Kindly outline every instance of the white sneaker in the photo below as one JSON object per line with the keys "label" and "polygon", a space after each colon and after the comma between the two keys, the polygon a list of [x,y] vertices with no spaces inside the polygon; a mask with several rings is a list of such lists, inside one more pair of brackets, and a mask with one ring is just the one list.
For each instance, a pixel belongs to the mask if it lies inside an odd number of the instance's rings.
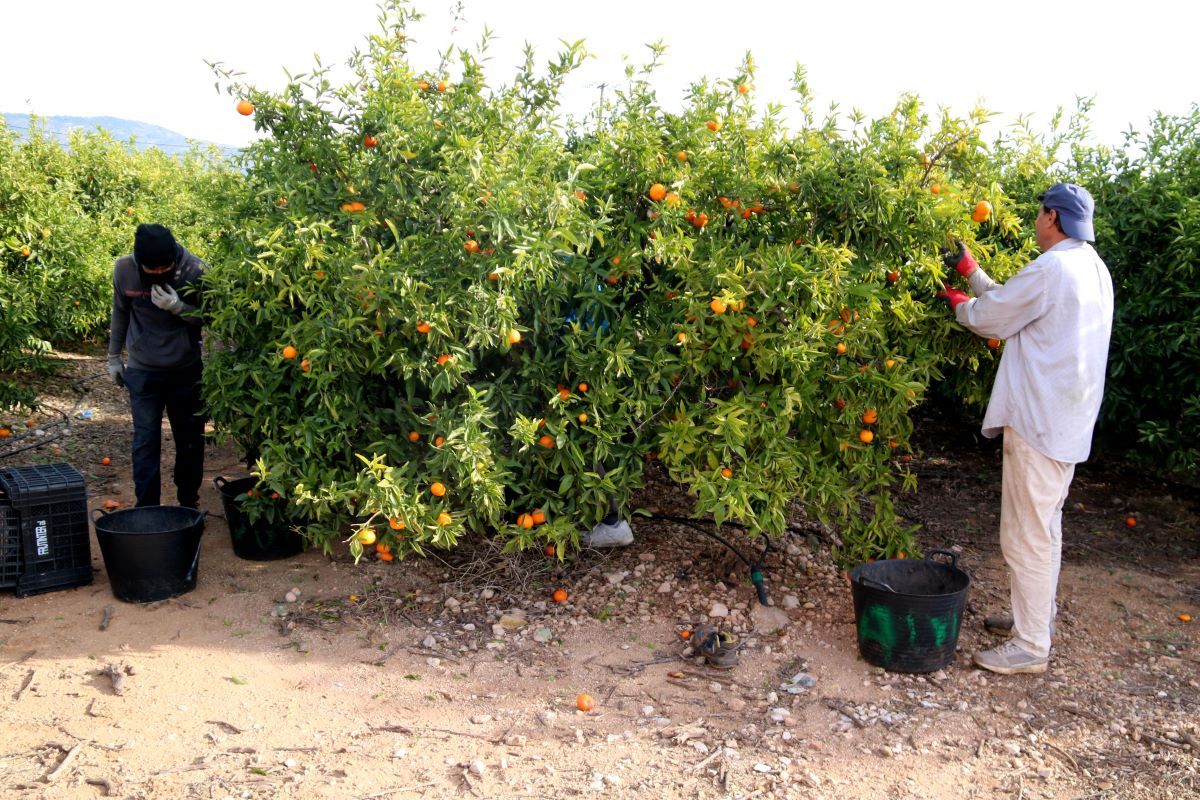
{"label": "white sneaker", "polygon": [[595,548],[618,547],[626,546],[632,543],[634,539],[632,530],[628,522],[623,519],[614,524],[599,523],[580,538],[580,546],[586,548]]}
{"label": "white sneaker", "polygon": [[1037,656],[1026,651],[1014,641],[1010,639],[997,647],[975,653],[972,659],[976,665],[992,672],[1008,675],[1015,674],[1038,674],[1046,672],[1049,658]]}

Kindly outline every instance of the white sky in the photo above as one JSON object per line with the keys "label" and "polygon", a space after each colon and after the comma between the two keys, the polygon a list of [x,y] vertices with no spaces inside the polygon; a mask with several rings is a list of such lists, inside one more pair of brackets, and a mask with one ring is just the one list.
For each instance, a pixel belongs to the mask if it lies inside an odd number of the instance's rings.
{"label": "white sky", "polygon": [[[903,91],[916,91],[930,108],[944,105],[964,114],[978,102],[1006,117],[1031,113],[1036,127],[1044,128],[1057,106],[1074,107],[1076,95],[1097,97],[1091,125],[1096,139],[1116,144],[1129,124],[1141,128],[1155,110],[1185,114],[1200,97],[1200,4],[1151,0],[1123,4],[1016,0],[993,2],[870,0],[768,2],[631,0],[465,0],[465,20],[453,36],[458,45],[474,45],[485,22],[496,33],[488,75],[493,85],[510,81],[525,41],[535,44],[541,62],[556,54],[559,40],[584,38],[595,58],[567,84],[568,105],[583,109],[595,98],[598,82],[621,83],[625,54],[642,63],[646,44],[661,38],[670,46],[655,83],[664,106],[676,108],[687,85],[698,76],[727,77],[750,49],[758,66],[754,99],[792,104],[789,81],[796,62],[806,65],[820,111],[836,100],[844,111],[859,107],[872,116],[886,113]],[[160,125],[191,137],[237,146],[253,138],[252,122],[235,114],[231,99],[217,92],[205,59],[223,61],[263,88],[279,88],[284,82],[283,69],[307,71],[316,52],[328,64],[340,64],[376,27],[376,0],[129,0],[34,2],[0,1],[0,112],[122,117]],[[436,66],[438,50],[451,41],[451,1],[420,0],[425,19],[413,27],[415,66]]]}

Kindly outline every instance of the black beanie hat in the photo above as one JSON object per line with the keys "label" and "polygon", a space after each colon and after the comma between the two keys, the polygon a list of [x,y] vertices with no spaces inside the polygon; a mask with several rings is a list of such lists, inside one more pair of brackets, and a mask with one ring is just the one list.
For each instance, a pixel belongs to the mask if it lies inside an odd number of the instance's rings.
{"label": "black beanie hat", "polygon": [[153,268],[167,266],[175,260],[177,248],[176,242],[170,230],[161,224],[139,224],[135,234],[135,241],[133,254],[139,266]]}

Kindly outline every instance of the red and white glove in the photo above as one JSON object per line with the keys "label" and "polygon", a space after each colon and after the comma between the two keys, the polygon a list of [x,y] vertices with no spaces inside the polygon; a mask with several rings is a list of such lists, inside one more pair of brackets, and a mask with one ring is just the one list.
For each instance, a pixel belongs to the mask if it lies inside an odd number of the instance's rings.
{"label": "red and white glove", "polygon": [[970,298],[966,292],[955,288],[944,285],[942,292],[937,293],[937,297],[944,298],[953,311],[959,304],[967,302]]}
{"label": "red and white glove", "polygon": [[944,250],[942,254],[943,263],[948,268],[952,268],[965,278],[970,276],[978,267],[976,260],[961,240],[956,240],[957,250]]}

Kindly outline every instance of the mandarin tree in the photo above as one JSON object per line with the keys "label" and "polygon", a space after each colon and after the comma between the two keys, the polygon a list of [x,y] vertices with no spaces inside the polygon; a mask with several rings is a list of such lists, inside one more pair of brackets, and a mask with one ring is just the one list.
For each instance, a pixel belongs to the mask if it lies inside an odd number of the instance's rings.
{"label": "mandarin tree", "polygon": [[[239,212],[246,222],[208,282],[217,348],[207,372],[209,404],[219,428],[242,448],[264,482],[290,498],[310,521],[309,535],[327,549],[344,539],[357,557],[363,550],[351,533],[369,526],[396,556],[451,545],[466,531],[494,533],[513,548],[569,543],[608,512],[611,497],[627,508],[652,455],[695,496],[695,514],[762,534],[782,534],[791,503],[841,528],[843,560],[914,550],[892,507],[892,491],[914,483],[901,461],[912,428],[908,414],[941,373],[970,374],[995,358],[984,342],[964,335],[934,295],[946,276],[938,252],[955,235],[984,251],[994,235],[1017,235],[1020,226],[987,170],[979,114],[964,120],[943,116],[935,127],[913,97],[881,120],[811,120],[789,133],[776,107],[759,116],[740,86],[754,77],[749,56],[730,79],[697,82],[681,112],[664,111],[651,85],[662,47],[586,125],[560,121],[557,94],[585,53],[576,43],[539,71],[531,54],[511,82],[493,89],[481,69],[487,42],[429,70],[410,65],[406,27],[419,17],[397,2],[386,7],[380,31],[350,60],[354,80],[334,87],[323,67],[295,77],[281,93],[259,91],[218,66],[230,95],[250,99],[261,138],[246,154],[248,193]],[[995,210],[983,224],[970,218],[981,200]],[[795,84],[802,104],[812,103],[801,72]],[[870,408],[877,414],[866,437],[859,418]],[[288,344],[302,358],[281,362],[277,353]]]}

